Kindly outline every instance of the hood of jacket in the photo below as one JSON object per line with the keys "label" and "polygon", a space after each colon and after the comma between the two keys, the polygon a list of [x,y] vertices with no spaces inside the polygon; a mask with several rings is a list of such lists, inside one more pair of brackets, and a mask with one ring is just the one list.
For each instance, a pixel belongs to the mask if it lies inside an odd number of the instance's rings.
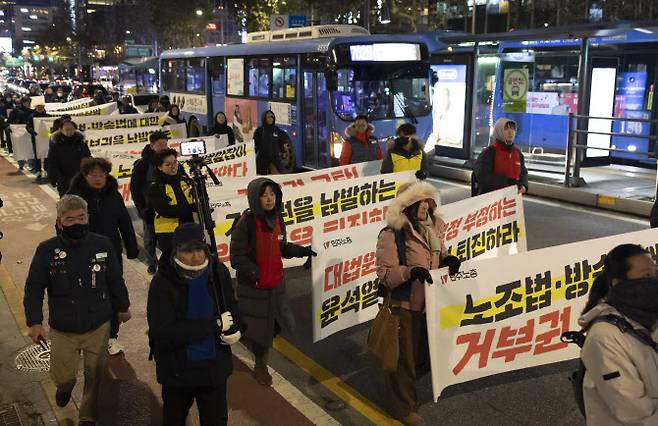
{"label": "hood of jacket", "polygon": [[248,184],[247,191],[248,202],[250,210],[257,216],[264,217],[265,213],[260,205],[259,196],[261,190],[265,185],[269,184],[273,186],[276,196],[276,201],[274,209],[278,215],[283,209],[282,196],[282,191],[279,184],[268,178],[262,177],[253,180]]}
{"label": "hood of jacket", "polygon": [[[355,127],[355,123],[351,123],[345,130],[344,133],[348,138],[352,137],[356,137],[357,131]],[[370,136],[374,134],[375,127],[372,123],[368,123],[368,129],[367,131],[369,135]]]}
{"label": "hood of jacket", "polygon": [[117,179],[110,175],[107,176],[107,181],[105,186],[99,190],[96,190],[90,187],[87,182],[82,173],[77,173],[74,177],[71,182],[69,192],[84,194],[97,192],[104,195],[110,193],[118,191],[118,184]]}
{"label": "hood of jacket", "polygon": [[417,202],[426,199],[434,200],[437,206],[440,206],[440,200],[438,191],[432,184],[425,182],[417,182],[413,183],[407,183],[403,184],[399,187],[397,196],[389,206],[386,217],[386,221],[388,226],[397,231],[402,229],[408,220],[403,210]]}
{"label": "hood of jacket", "polygon": [[495,140],[497,140],[501,142],[506,143],[504,133],[504,129],[506,125],[511,122],[517,127],[517,123],[513,120],[505,118],[500,118],[495,122],[494,127],[494,136]]}
{"label": "hood of jacket", "polygon": [[[276,124],[276,116],[273,111],[269,110],[267,110],[262,114],[261,119],[261,124],[264,126],[275,126]],[[265,117],[267,113],[271,113],[273,116],[273,123],[270,125],[265,123]]]}
{"label": "hood of jacket", "polygon": [[612,306],[606,303],[604,301],[599,303],[590,310],[579,317],[578,322],[579,325],[584,328],[588,328],[595,319],[601,316],[612,314],[623,317],[635,328],[639,329],[644,327],[635,321],[625,316]]}

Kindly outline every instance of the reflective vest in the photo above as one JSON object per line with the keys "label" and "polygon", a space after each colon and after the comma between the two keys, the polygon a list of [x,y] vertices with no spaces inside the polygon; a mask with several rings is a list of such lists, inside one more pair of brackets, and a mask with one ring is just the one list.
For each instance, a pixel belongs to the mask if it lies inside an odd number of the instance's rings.
{"label": "reflective vest", "polygon": [[402,155],[392,152],[391,151],[391,156],[393,167],[393,172],[411,171],[415,171],[420,170],[423,157],[423,153],[421,152],[413,156],[408,158]]}
{"label": "reflective vest", "polygon": [[[154,222],[155,233],[158,234],[173,233],[180,223],[179,218],[174,218],[164,217],[156,212]],[[164,185],[166,195],[169,199],[169,205],[177,205],[177,200],[172,186],[168,184]],[[194,202],[191,193],[188,189],[190,186],[183,180],[180,181],[180,186],[186,199],[191,206]],[[196,222],[198,216],[194,212],[193,216]]]}
{"label": "reflective vest", "polygon": [[[516,147],[512,147],[512,149],[508,149],[502,144],[496,141],[492,146],[495,152],[494,167],[494,174],[504,176],[510,179],[519,180],[521,173],[521,163],[520,152]],[[497,190],[501,188],[493,188]]]}

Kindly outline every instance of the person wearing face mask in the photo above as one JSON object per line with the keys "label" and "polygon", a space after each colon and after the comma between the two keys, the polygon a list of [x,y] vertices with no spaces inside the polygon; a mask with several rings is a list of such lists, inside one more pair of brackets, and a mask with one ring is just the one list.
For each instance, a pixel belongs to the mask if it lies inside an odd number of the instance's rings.
{"label": "person wearing face mask", "polygon": [[523,153],[514,144],[517,128],[517,123],[506,118],[499,118],[494,125],[494,140],[490,146],[482,150],[475,163],[473,171],[473,193],[478,195],[494,191],[512,185],[517,186],[519,193],[523,194],[527,192],[528,186],[528,173],[525,165]]}
{"label": "person wearing face mask", "polygon": [[230,345],[240,341],[242,324],[233,293],[230,274],[227,268],[210,255],[209,247],[205,242],[202,225],[187,223],[176,228],[172,241],[173,250],[166,263],[162,264],[149,287],[147,307],[147,315],[151,352],[155,360],[157,380],[162,385],[163,419],[165,426],[184,426],[191,404],[196,401],[201,425],[226,425],[228,420],[226,394],[227,380],[233,369]]}
{"label": "person wearing face mask", "polygon": [[[424,419],[418,415],[415,382],[429,371],[429,351],[425,312],[425,298],[424,285],[433,283],[429,270],[447,266],[451,275],[457,274],[461,262],[454,256],[449,255],[442,238],[445,230],[445,224],[437,212],[438,191],[433,185],[424,182],[402,184],[394,201],[390,204],[386,217],[387,226],[379,234],[376,247],[376,257],[377,273],[383,291],[390,299],[392,314],[399,318],[399,355],[396,371],[385,371],[385,384],[394,416],[406,425],[425,425]],[[405,259],[400,259],[398,247],[403,247]]]}
{"label": "person wearing face mask", "polygon": [[246,325],[245,338],[249,343],[255,356],[254,378],[263,386],[272,386],[272,378],[268,371],[267,364],[268,353],[274,337],[284,328],[292,332],[296,326],[287,298],[283,270],[282,258],[305,257],[317,256],[310,247],[303,247],[288,242],[285,225],[282,218],[282,191],[278,184],[267,178],[257,178],[250,182],[247,189],[249,209],[242,214],[231,233],[230,252],[231,266],[236,270],[237,292],[241,310]]}
{"label": "person wearing face mask", "polygon": [[153,182],[148,191],[148,205],[154,212],[154,228],[157,244],[162,253],[160,264],[167,261],[172,248],[172,239],[174,231],[179,225],[190,222],[196,222],[196,207],[191,194],[191,187],[188,182],[189,178],[182,167],[178,163],[176,150],[169,148],[156,154],[154,162],[156,168]]}
{"label": "person wearing face mask", "polygon": [[[110,174],[112,166],[108,159],[89,157],[82,160],[79,174],[73,178],[68,193],[82,197],[88,203],[89,225],[90,231],[107,237],[111,240],[116,256],[123,271],[122,246],[125,245],[127,259],[133,259],[137,258],[139,251],[133,226],[122,196],[119,192],[117,180]],[[124,350],[118,341],[119,324],[117,315],[114,311],[111,324],[110,337],[108,343],[108,353],[115,356]]]}
{"label": "person wearing face mask", "polygon": [[222,112],[216,112],[214,120],[214,126],[209,130],[208,135],[212,135],[219,136],[226,134],[228,139],[228,146],[235,145],[235,136],[232,128],[228,126],[226,115]]}
{"label": "person wearing face mask", "polygon": [[602,273],[596,277],[592,285],[587,304],[578,322],[588,333],[581,351],[581,359],[586,369],[583,381],[583,394],[587,425],[657,425],[658,419],[658,352],[629,332],[622,332],[619,327],[606,321],[597,321],[601,316],[612,315],[622,317],[630,326],[654,342],[658,341],[658,276],[656,265],[648,252],[639,245],[625,244],[613,248],[607,255]]}
{"label": "person wearing face mask", "polygon": [[106,363],[108,342],[112,312],[118,312],[119,322],[130,320],[129,297],[118,260],[111,242],[108,238],[89,231],[87,203],[81,197],[74,195],[64,195],[56,204],[58,235],[41,243],[37,248],[31,263],[25,286],[23,303],[29,335],[35,344],[44,341],[48,338],[43,326],[43,306],[44,292],[48,292],[48,315],[50,346],[50,375],[56,387],[55,399],[58,406],[63,407],[67,405],[76,382],[77,371],[81,353],[83,358],[85,382],[79,413],[79,425],[94,425],[98,418],[96,399]]}
{"label": "person wearing face mask", "polygon": [[262,119],[262,125],[255,130],[254,135],[256,158],[257,173],[261,175],[274,174],[278,174],[282,173],[283,167],[281,161],[281,148],[285,143],[289,143],[290,139],[287,133],[276,125],[276,119],[275,115],[270,109],[264,112]]}
{"label": "person wearing face mask", "polygon": [[44,96],[44,102],[49,103],[57,102],[55,98],[55,94],[53,89],[50,85],[45,89]]}
{"label": "person wearing face mask", "polygon": [[424,153],[422,144],[415,136],[415,126],[408,124],[399,127],[408,126],[414,130],[403,129],[410,135],[400,135],[396,138],[392,147],[388,149],[381,166],[380,173],[392,173],[411,170],[416,171],[416,177],[421,180],[427,178],[429,171],[429,161],[427,155]]}
{"label": "person wearing face mask", "polygon": [[86,157],[91,157],[91,153],[84,139],[84,135],[78,131],[74,122],[70,120],[61,120],[59,131],[53,134],[46,163],[48,176],[52,185],[57,187],[60,197],[64,195],[70,187],[70,183],[73,177],[79,172],[82,159]]}
{"label": "person wearing face mask", "polygon": [[339,160],[339,165],[346,165],[383,159],[381,149],[377,141],[373,136],[375,128],[368,121],[367,115],[358,115],[353,122],[345,130],[346,139],[343,141],[341,153]]}
{"label": "person wearing face mask", "polygon": [[56,92],[56,97],[54,98],[54,102],[58,102],[63,103],[67,101],[66,96],[63,89],[62,88],[58,88]]}

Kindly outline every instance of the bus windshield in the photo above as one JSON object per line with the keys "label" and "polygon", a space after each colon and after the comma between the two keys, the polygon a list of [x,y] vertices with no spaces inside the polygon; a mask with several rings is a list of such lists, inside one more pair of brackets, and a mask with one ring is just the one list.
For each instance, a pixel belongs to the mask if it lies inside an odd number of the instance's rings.
{"label": "bus windshield", "polygon": [[428,75],[425,64],[380,64],[357,65],[350,68],[342,68],[337,70],[338,84],[333,96],[333,106],[336,113],[343,120],[350,121],[360,114],[366,115],[372,120],[422,116],[427,115],[431,110],[429,95]]}

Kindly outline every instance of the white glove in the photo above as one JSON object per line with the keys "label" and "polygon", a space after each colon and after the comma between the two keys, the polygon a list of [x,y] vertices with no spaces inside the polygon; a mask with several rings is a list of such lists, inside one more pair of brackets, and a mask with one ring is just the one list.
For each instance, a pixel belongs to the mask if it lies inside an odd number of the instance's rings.
{"label": "white glove", "polygon": [[222,344],[228,345],[232,345],[236,343],[240,340],[241,336],[241,333],[242,332],[238,331],[234,333],[229,335],[221,334],[220,337]]}
{"label": "white glove", "polygon": [[222,333],[228,330],[232,327],[234,323],[231,312],[227,311],[221,314],[219,319],[217,319],[217,324],[220,329]]}

